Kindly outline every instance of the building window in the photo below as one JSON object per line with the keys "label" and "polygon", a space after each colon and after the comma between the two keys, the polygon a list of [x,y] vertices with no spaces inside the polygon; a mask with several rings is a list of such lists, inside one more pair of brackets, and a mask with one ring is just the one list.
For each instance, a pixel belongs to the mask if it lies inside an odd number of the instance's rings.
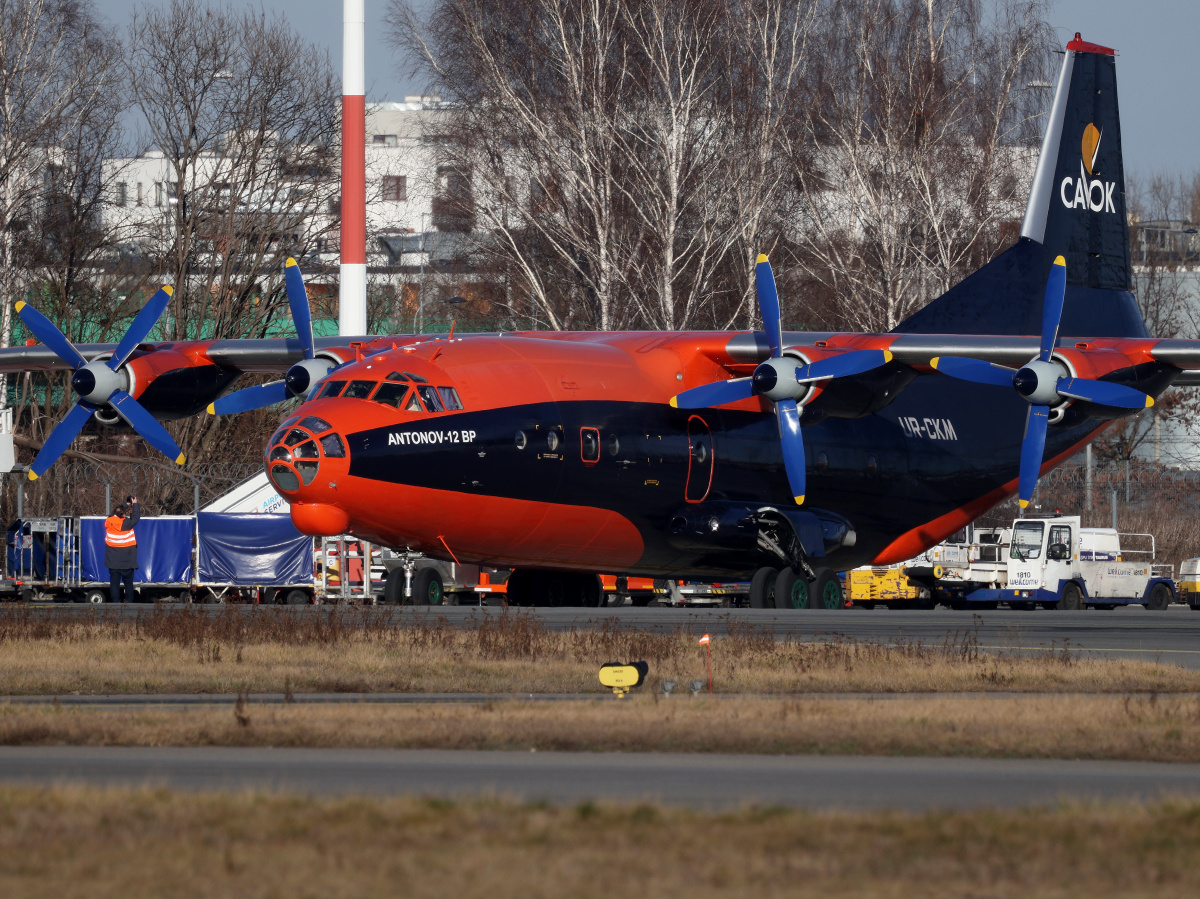
{"label": "building window", "polygon": [[127,183],[122,181],[116,183],[115,188],[114,205],[121,207],[127,206]]}
{"label": "building window", "polygon": [[383,176],[383,200],[388,201],[407,201],[407,180],[406,176]]}
{"label": "building window", "polygon": [[137,182],[136,191],[136,206],[142,206],[144,202],[143,195],[143,186],[142,182]]}
{"label": "building window", "polygon": [[398,136],[394,134],[377,134],[373,136],[373,145],[387,147],[398,147]]}
{"label": "building window", "polygon": [[166,195],[165,182],[155,182],[155,193],[154,206],[159,207],[163,206],[165,203]]}

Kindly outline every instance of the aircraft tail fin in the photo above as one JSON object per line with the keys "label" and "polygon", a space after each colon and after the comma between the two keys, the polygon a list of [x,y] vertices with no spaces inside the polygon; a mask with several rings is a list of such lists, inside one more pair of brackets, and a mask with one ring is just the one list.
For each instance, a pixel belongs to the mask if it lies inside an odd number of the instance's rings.
{"label": "aircraft tail fin", "polygon": [[1060,334],[1093,337],[1146,336],[1145,328],[1131,291],[1131,269],[1114,50],[1081,40],[1078,33],[1067,47],[1018,243],[895,328],[900,333],[1038,334],[1046,279],[1055,256],[1066,258],[1067,288]]}

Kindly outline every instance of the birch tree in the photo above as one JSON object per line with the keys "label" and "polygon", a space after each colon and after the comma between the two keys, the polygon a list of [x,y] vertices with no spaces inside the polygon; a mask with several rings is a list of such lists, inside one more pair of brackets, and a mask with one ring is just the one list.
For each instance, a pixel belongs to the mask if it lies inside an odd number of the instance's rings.
{"label": "birch tree", "polygon": [[[22,233],[36,226],[44,212],[51,165],[61,172],[72,163],[67,155],[78,146],[78,136],[87,132],[86,122],[119,91],[119,74],[114,63],[115,37],[97,21],[92,4],[86,0],[0,0],[0,345],[11,346],[14,302],[30,284],[26,260],[18,255]],[[7,376],[0,374],[0,409],[8,403]]]}

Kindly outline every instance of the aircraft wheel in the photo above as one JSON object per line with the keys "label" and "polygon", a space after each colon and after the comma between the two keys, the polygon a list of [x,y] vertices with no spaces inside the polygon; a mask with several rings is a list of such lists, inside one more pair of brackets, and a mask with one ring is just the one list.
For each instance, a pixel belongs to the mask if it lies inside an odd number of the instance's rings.
{"label": "aircraft wheel", "polygon": [[1084,608],[1082,594],[1077,584],[1069,583],[1064,586],[1059,600],[1056,605],[1057,610],[1070,611],[1079,610]]}
{"label": "aircraft wheel", "polygon": [[775,607],[779,609],[804,609],[809,607],[809,598],[810,592],[809,585],[806,579],[789,566],[780,571],[776,580],[774,597]]}
{"label": "aircraft wheel", "polygon": [[775,608],[775,585],[779,575],[779,570],[769,567],[763,567],[756,570],[751,580],[749,594],[749,603],[751,608]]}
{"label": "aircraft wheel", "polygon": [[1172,594],[1170,588],[1162,583],[1158,583],[1151,590],[1149,596],[1145,605],[1148,610],[1161,611],[1166,610],[1172,601]]}
{"label": "aircraft wheel", "polygon": [[395,568],[388,572],[384,587],[384,599],[386,603],[399,605],[404,603],[405,573],[404,568]]}
{"label": "aircraft wheel", "polygon": [[506,582],[506,601],[509,606],[528,606],[534,604],[533,590],[534,584],[534,572],[523,569],[512,571]]}
{"label": "aircraft wheel", "polygon": [[827,568],[816,569],[816,578],[809,590],[809,607],[820,609],[840,609],[844,607],[844,601],[841,583],[835,572]]}
{"label": "aircraft wheel", "polygon": [[583,573],[576,576],[579,582],[577,594],[581,605],[587,608],[597,608],[607,605],[607,600],[600,577],[594,574]]}
{"label": "aircraft wheel", "polygon": [[415,572],[413,578],[413,595],[412,600],[414,605],[442,605],[444,590],[442,579],[436,569],[431,567],[421,569]]}

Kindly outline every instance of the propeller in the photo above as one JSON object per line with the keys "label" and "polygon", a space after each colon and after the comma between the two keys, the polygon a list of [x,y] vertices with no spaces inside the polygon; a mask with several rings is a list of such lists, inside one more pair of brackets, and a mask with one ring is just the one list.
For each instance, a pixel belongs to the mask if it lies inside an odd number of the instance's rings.
{"label": "propeller", "polygon": [[1118,408],[1141,409],[1153,406],[1154,399],[1142,391],[1114,383],[1070,376],[1061,363],[1053,359],[1065,299],[1066,265],[1064,257],[1059,256],[1054,260],[1047,282],[1043,305],[1042,327],[1038,355],[1018,370],[975,359],[954,357],[935,357],[929,364],[938,371],[961,380],[995,386],[1011,386],[1030,403],[1022,442],[1018,487],[1018,498],[1022,510],[1028,506],[1033,495],[1044,454],[1050,410],[1068,400],[1080,400]]}
{"label": "propeller", "polygon": [[156,324],[172,297],[172,288],[164,285],[141,309],[109,358],[88,362],[57,326],[35,308],[20,300],[14,307],[28,330],[72,368],[71,386],[79,398],[62,421],[50,433],[29,469],[29,479],[36,480],[65,452],[94,413],[107,406],[156,449],[181,466],[186,459],[177,443],[160,423],[126,391],[130,379],[121,369]]}
{"label": "propeller", "polygon": [[291,315],[303,349],[304,359],[289,368],[283,379],[243,389],[222,397],[209,405],[207,411],[215,415],[233,414],[258,409],[304,395],[319,381],[326,376],[333,366],[328,360],[316,358],[310,306],[301,272],[295,260],[289,257],[285,264],[285,283]]}
{"label": "propeller", "polygon": [[766,256],[759,254],[755,274],[758,302],[771,357],[759,364],[752,376],[715,382],[684,391],[670,400],[673,407],[684,409],[708,408],[760,396],[773,401],[787,476],[795,503],[803,504],[806,488],[806,465],[800,423],[802,406],[811,394],[811,383],[860,374],[883,365],[891,360],[892,354],[885,350],[867,350],[853,351],[803,364],[794,357],[783,355],[782,321],[775,280]]}

